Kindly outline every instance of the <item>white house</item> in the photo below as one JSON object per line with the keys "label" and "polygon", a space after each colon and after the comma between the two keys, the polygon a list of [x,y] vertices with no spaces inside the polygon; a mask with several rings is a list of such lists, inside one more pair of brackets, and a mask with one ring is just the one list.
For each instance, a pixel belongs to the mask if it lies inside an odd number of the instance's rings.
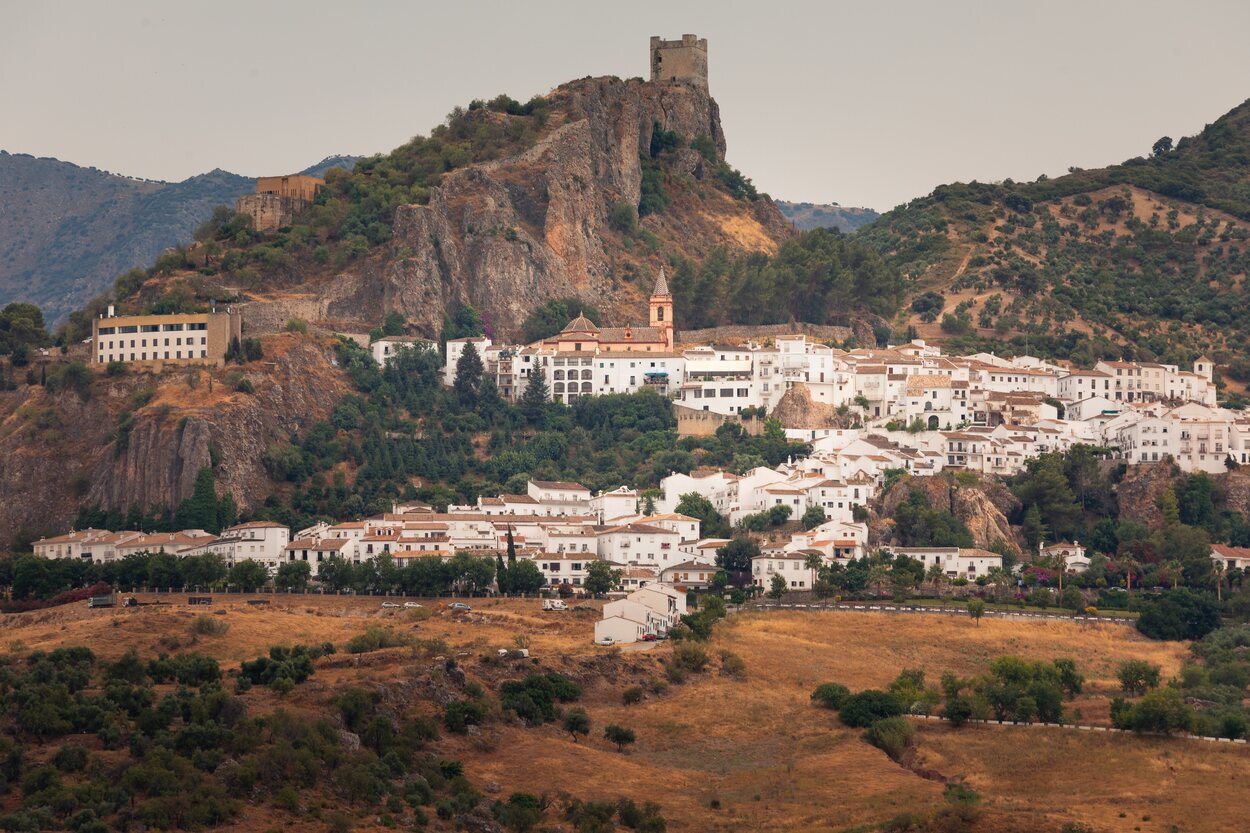
{"label": "white house", "polygon": [[886,551],[896,555],[905,555],[918,560],[928,567],[935,564],[941,567],[944,573],[951,578],[966,578],[970,580],[987,575],[992,568],[1002,568],[1002,556],[989,551],[977,548],[943,547],[884,547]]}
{"label": "white house", "polygon": [[370,346],[371,354],[379,366],[385,367],[392,358],[401,350],[427,350],[436,348],[435,343],[423,338],[404,336],[385,336],[373,342]]}

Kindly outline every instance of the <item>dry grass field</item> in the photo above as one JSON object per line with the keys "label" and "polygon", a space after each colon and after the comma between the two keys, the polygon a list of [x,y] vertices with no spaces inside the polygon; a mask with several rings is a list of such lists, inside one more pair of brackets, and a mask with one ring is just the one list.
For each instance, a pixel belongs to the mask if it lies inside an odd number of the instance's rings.
{"label": "dry grass field", "polygon": [[[738,615],[717,626],[709,651],[732,650],[746,661],[744,680],[703,673],[628,707],[620,699],[626,687],[662,677],[667,643],[639,651],[592,647],[593,613],[543,614],[535,602],[475,602],[472,614],[452,614],[439,603],[428,603],[430,614],[380,610],[376,600],[279,599],[269,608],[251,608],[237,600],[214,607],[231,627],[223,636],[195,636],[191,623],[202,611],[180,605],[91,612],[83,606],[0,618],[0,647],[13,651],[86,643],[102,656],[113,658],[133,646],[148,656],[162,650],[199,650],[216,656],[230,667],[279,643],[345,641],[370,625],[385,624],[424,639],[442,639],[467,674],[488,686],[536,667],[557,669],[580,680],[593,725],[590,736],[575,742],[556,725],[530,729],[493,723],[476,736],[444,735],[440,753],[463,760],[467,773],[490,798],[516,790],[565,792],[584,798],[629,797],[661,803],[671,831],[868,831],[904,812],[923,813],[944,807],[942,782],[915,774],[916,769],[963,781],[982,795],[982,816],[967,830],[1057,833],[1066,822],[1087,822],[1099,833],[1223,833],[1249,829],[1241,809],[1250,798],[1250,748],[1029,727],[963,727],[921,724],[911,769],[897,764],[809,701],[810,690],[823,681],[840,681],[854,690],[885,685],[903,668],[923,668],[933,681],[946,669],[966,676],[982,672],[993,657],[1009,653],[1032,659],[1075,658],[1090,684],[1076,704],[1084,722],[1105,722],[1118,661],[1145,658],[1174,675],[1187,655],[1184,644],[1148,642],[1129,627],[1050,621],[982,620],[858,613],[762,612]],[[397,689],[432,660],[405,648],[321,660],[314,678],[287,697],[287,708],[318,710],[336,687],[347,683]],[[533,661],[509,666],[481,660],[519,636],[527,638]],[[638,741],[622,755],[601,738],[609,722],[634,728]],[[274,693],[255,689],[246,695],[257,712],[278,704]],[[235,829],[263,829],[274,820],[260,810]],[[434,713],[433,703],[417,703],[412,708]]]}

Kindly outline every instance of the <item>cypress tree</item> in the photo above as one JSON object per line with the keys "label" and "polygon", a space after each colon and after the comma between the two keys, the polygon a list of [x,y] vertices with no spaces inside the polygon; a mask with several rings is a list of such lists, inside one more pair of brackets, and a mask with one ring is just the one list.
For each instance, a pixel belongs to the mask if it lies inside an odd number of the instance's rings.
{"label": "cypress tree", "polygon": [[541,368],[536,368],[531,373],[519,403],[520,410],[530,424],[537,425],[541,423],[546,410],[549,397],[549,390],[545,378],[545,374]]}
{"label": "cypress tree", "polygon": [[453,388],[460,403],[468,408],[476,406],[484,368],[482,361],[473,343],[467,342],[457,362],[455,378],[453,384]]}

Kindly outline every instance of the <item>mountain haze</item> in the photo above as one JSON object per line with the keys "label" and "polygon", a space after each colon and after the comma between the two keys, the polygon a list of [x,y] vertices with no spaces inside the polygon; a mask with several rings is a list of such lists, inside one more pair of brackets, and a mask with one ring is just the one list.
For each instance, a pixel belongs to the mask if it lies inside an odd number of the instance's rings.
{"label": "mountain haze", "polygon": [[[256,180],[218,169],[174,183],[131,178],[54,159],[0,151],[0,270],[0,306],[15,300],[41,305],[48,320],[58,321],[109,286],[123,270],[147,265],[168,247],[189,241],[196,226],[208,217],[215,205],[232,205],[237,197],[252,191]],[[320,176],[331,166],[350,166],[356,157],[333,156],[303,172]]]}

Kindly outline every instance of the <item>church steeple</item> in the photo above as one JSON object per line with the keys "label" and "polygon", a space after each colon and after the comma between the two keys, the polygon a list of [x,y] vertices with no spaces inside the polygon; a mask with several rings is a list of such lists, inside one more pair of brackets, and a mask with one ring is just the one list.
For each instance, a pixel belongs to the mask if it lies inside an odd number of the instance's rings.
{"label": "church steeple", "polygon": [[666,349],[671,350],[674,344],[673,301],[667,285],[663,266],[661,266],[652,295],[649,300],[649,325],[661,331]]}

